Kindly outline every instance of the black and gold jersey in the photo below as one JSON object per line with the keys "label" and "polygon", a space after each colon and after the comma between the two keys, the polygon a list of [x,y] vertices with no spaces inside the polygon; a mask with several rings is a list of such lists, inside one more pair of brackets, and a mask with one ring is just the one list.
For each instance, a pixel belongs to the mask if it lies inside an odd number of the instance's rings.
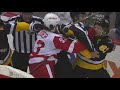
{"label": "black and gold jersey", "polygon": [[112,51],[114,46],[114,45],[110,39],[109,40],[108,36],[104,36],[100,37],[95,37],[93,41],[94,47],[96,50],[97,51],[99,52],[99,58],[87,58],[86,59],[87,55],[86,53],[82,54],[83,53],[78,54],[74,64],[80,67],[87,69],[93,70],[97,70],[104,67],[104,61],[107,54],[108,53]]}
{"label": "black and gold jersey", "polygon": [[0,49],[3,48],[8,47],[9,46],[8,41],[7,35],[5,31],[6,30],[0,30]]}
{"label": "black and gold jersey", "polygon": [[102,36],[100,37],[95,37],[93,41],[94,46],[97,52],[98,50],[99,54],[99,58],[95,58],[92,60],[96,60],[99,61],[105,59],[105,58],[107,54],[108,53],[112,51],[114,46],[114,45],[111,39],[110,40],[108,36]]}
{"label": "black and gold jersey", "polygon": [[7,34],[5,31],[6,30],[0,30],[0,65],[10,65],[11,63],[11,57],[12,53],[10,49],[8,41]]}

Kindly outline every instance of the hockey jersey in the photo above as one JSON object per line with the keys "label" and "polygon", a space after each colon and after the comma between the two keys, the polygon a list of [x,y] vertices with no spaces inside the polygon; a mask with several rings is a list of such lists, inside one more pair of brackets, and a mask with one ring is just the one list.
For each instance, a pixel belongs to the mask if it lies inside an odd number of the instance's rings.
{"label": "hockey jersey", "polygon": [[11,55],[10,47],[9,47],[7,35],[5,31],[3,30],[1,31],[0,29],[0,64],[3,64],[8,65],[9,64],[11,60],[10,59],[10,53]]}
{"label": "hockey jersey", "polygon": [[[78,56],[76,59],[75,64],[83,68],[93,70],[97,70],[103,67],[104,67],[104,60],[107,54],[108,53],[112,51],[114,47],[114,43],[113,45],[112,40],[110,40],[108,36],[103,36],[97,37],[95,36],[92,41],[94,46],[95,50],[99,52],[99,58],[91,58],[89,59],[85,58],[85,54],[83,57],[81,54],[76,55]],[[89,34],[91,32],[90,30]],[[92,37],[92,34],[91,35]]]}
{"label": "hockey jersey", "polygon": [[[34,47],[34,51],[30,54],[30,58],[33,58],[29,60],[29,62],[30,64],[43,61],[44,59],[51,60],[57,60],[56,56],[57,54],[58,53],[63,50],[71,53],[73,52],[75,53],[79,53],[81,51],[86,49],[86,48],[82,43],[75,41],[72,42],[63,37],[62,35],[53,33],[45,30],[43,30],[39,32],[37,36],[37,40]],[[37,61],[37,57],[39,58]],[[33,59],[34,58],[36,59]]]}

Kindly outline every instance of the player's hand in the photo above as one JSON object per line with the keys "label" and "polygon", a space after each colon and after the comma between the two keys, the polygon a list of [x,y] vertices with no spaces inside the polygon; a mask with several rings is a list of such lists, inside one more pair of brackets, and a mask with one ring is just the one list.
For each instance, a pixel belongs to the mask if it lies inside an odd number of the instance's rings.
{"label": "player's hand", "polygon": [[99,52],[97,51],[92,52],[90,53],[92,58],[99,58]]}
{"label": "player's hand", "polygon": [[39,31],[43,29],[43,26],[40,24],[36,24],[38,23],[34,24],[33,28],[35,32],[36,31]]}

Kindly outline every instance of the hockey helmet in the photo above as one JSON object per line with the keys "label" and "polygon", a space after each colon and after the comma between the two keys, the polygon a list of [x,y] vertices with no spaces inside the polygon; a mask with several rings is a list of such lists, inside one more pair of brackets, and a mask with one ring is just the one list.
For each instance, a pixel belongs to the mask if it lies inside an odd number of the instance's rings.
{"label": "hockey helmet", "polygon": [[60,24],[60,19],[57,15],[52,13],[47,13],[49,14],[46,14],[43,20],[44,24],[47,28],[52,29],[58,25]]}

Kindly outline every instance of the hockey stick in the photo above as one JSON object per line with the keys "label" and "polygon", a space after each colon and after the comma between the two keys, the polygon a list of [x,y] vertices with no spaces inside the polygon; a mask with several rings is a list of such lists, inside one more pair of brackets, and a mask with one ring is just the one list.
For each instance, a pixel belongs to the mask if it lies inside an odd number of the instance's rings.
{"label": "hockey stick", "polygon": [[95,16],[96,15],[100,13],[101,12],[97,12],[92,14],[88,16],[87,16],[84,18],[73,23],[74,24],[78,23],[79,22],[85,21],[85,20]]}
{"label": "hockey stick", "polygon": [[70,23],[63,28],[62,30],[66,29],[64,28],[69,28],[71,26],[75,24],[86,20],[90,18],[95,16],[96,15],[100,13],[101,12],[97,12],[92,14],[88,16],[87,16],[84,18],[73,23]]}

